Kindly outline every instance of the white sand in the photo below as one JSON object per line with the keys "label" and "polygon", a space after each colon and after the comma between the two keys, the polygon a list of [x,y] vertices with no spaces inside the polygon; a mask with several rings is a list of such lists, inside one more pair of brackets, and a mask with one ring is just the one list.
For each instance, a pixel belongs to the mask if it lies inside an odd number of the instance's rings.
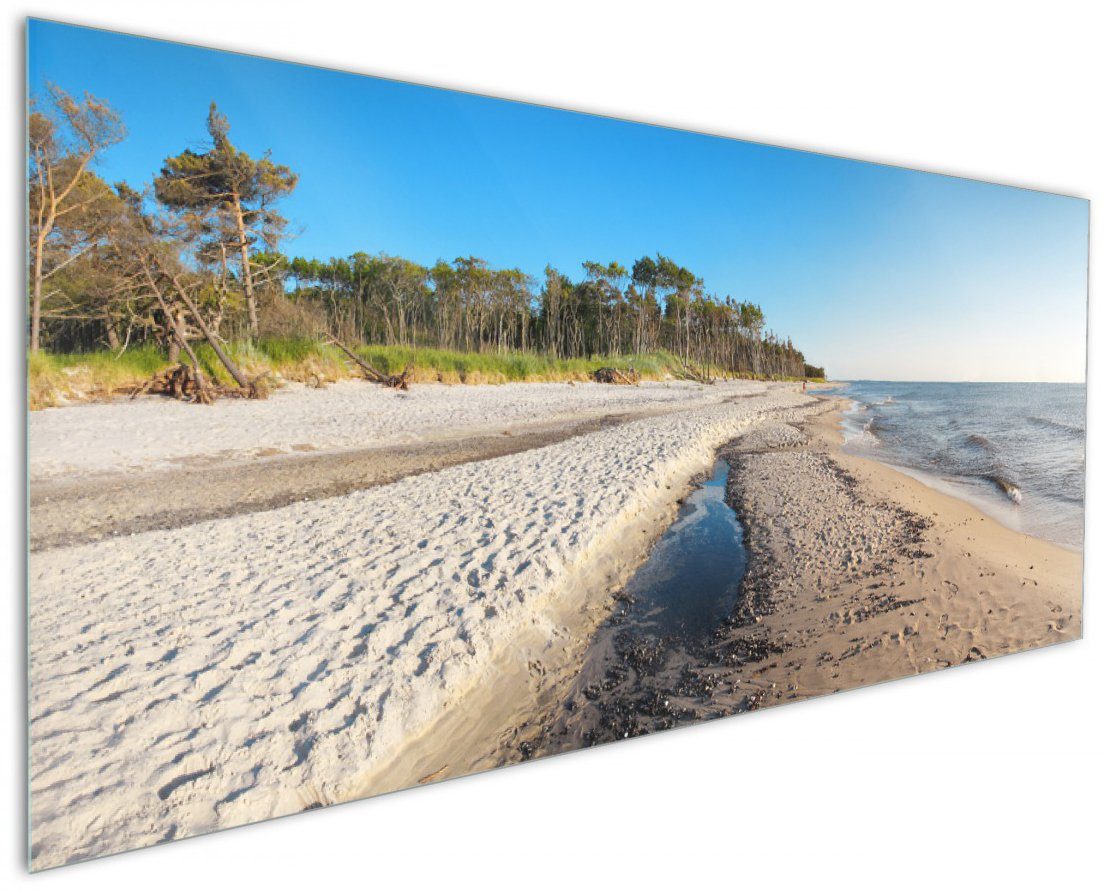
{"label": "white sand", "polygon": [[154,397],[42,410],[31,413],[28,427],[31,480],[73,473],[103,473],[145,469],[199,459],[248,458],[264,451],[339,450],[421,440],[571,418],[580,419],[630,411],[715,403],[740,394],[765,392],[767,385],[753,382],[727,382],[708,387],[688,382],[647,382],[637,388],[592,384],[510,384],[499,386],[419,385],[405,393],[358,381],[342,381],[318,391],[292,384],[275,392],[268,401],[222,400],[206,408]]}
{"label": "white sand", "polygon": [[[353,795],[359,778],[390,757],[483,681],[494,661],[524,630],[566,634],[549,619],[559,598],[585,597],[565,584],[575,571],[605,553],[710,463],[713,449],[763,418],[796,416],[805,398],[792,388],[722,404],[743,387],[687,388],[516,387],[452,389],[418,387],[408,399],[354,384],[262,403],[224,403],[212,410],[160,402],[48,411],[33,418],[32,455],[40,473],[79,463],[89,469],[165,460],[215,439],[227,450],[296,441],[307,433],[329,446],[454,424],[602,406],[608,411],[636,400],[683,398],[696,408],[607,429],[525,453],[464,465],[345,496],[78,547],[37,552],[30,559],[32,845],[34,866],[40,868],[286,813]],[[380,408],[380,416],[347,418],[352,403]],[[72,439],[66,445],[52,442],[60,425]]]}

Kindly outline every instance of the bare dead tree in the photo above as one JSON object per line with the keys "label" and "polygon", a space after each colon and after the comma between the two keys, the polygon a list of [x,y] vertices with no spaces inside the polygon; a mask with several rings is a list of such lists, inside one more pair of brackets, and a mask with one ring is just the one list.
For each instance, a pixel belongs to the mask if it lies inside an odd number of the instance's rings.
{"label": "bare dead tree", "polygon": [[[29,214],[31,309],[30,350],[40,350],[44,281],[84,252],[93,241],[105,215],[96,205],[109,199],[105,184],[89,168],[105,149],[123,139],[126,131],[120,117],[107,103],[88,94],[80,101],[55,85],[48,85],[45,108],[32,101],[28,116]],[[51,264],[48,259],[52,240],[69,235],[71,244],[56,252],[57,259]]]}

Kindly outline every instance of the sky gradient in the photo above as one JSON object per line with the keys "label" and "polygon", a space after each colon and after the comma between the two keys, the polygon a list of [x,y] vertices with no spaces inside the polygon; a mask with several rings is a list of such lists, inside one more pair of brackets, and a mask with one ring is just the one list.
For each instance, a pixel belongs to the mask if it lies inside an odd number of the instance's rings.
{"label": "sky gradient", "polygon": [[281,208],[292,224],[287,254],[324,258],[385,251],[428,264],[470,254],[539,276],[548,262],[577,280],[584,260],[631,262],[644,254],[664,253],[704,278],[708,291],[760,303],[773,330],[791,339],[814,362],[839,379],[1083,381],[1085,372],[1089,202],[1072,198],[539,107],[345,73],[32,20],[29,25],[28,86],[36,94],[48,80],[73,93],[91,92],[119,110],[130,132],[126,140],[106,154],[97,172],[111,182],[149,183],[166,156],[204,144],[207,107],[214,99],[230,120],[232,141],[253,154],[268,150],[300,175],[300,184]]}

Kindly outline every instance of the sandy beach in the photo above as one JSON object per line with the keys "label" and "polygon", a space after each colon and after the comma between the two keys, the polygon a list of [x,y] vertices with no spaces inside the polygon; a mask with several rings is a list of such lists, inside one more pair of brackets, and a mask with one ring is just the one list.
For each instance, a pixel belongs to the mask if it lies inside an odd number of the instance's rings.
{"label": "sandy beach", "polygon": [[750,383],[715,389],[684,382],[648,383],[636,388],[614,388],[590,384],[554,385],[519,384],[465,389],[428,385],[404,393],[345,380],[323,391],[291,384],[266,402],[224,401],[198,414],[192,406],[160,400],[88,405],[35,412],[30,427],[31,549],[74,545],[345,494],[454,465],[525,451],[629,421],[766,392],[766,384]]}
{"label": "sandy beach", "polygon": [[34,482],[61,476],[142,472],[314,451],[336,451],[452,439],[468,435],[526,429],[533,425],[569,424],[614,413],[688,408],[768,390],[764,382],[734,382],[719,388],[684,381],[646,382],[634,389],[585,383],[545,384],[520,383],[470,387],[424,384],[407,391],[367,386],[365,382],[348,379],[319,390],[290,382],[264,401],[224,400],[199,413],[194,405],[168,400],[144,399],[46,409],[34,413],[29,428],[30,477]]}
{"label": "sandy beach", "polygon": [[[801,393],[796,385],[732,382],[713,385],[420,387],[407,396],[352,382],[323,391],[291,389],[266,402],[228,401],[202,408],[153,399],[38,412],[31,417],[30,720],[33,862],[40,869],[590,744],[1079,637],[1081,555],[1006,529],[971,507],[889,468],[840,451],[836,411],[844,401]],[[728,500],[746,527],[749,566],[730,615],[704,640],[649,644],[620,633],[621,587],[674,517],[691,486],[720,455],[729,461]]]}
{"label": "sandy beach", "polygon": [[[15,565],[25,581],[25,857],[32,873],[403,790],[428,805],[399,828],[420,852],[383,869],[374,831],[363,876],[386,884],[446,855],[425,820],[441,807],[422,785],[1081,638],[1084,546],[1088,534],[1088,404],[1091,215],[1081,182],[1063,193],[935,172],[968,164],[922,159],[910,168],[648,122],[484,95],[33,17],[20,21],[23,275],[19,298],[26,544]],[[735,811],[814,813],[805,796],[875,817],[876,796],[855,790],[867,758],[812,772],[805,755],[766,777],[788,792],[759,802],[743,786],[770,761],[752,748],[753,721],[730,759],[704,773],[705,752],[680,757],[700,779],[675,783],[670,765],[632,773],[670,815],[707,783],[713,807],[689,800],[693,818],[743,832]],[[614,839],[552,816],[543,792],[508,810],[542,849],[594,847],[593,860],[613,861]],[[881,755],[891,708],[909,716],[913,684],[876,699],[877,724],[858,714],[842,728]],[[845,838],[811,861],[851,869],[855,844],[869,873],[877,841],[842,820]],[[995,765],[994,804],[1030,788],[1017,747]],[[663,851],[641,865],[730,875],[731,860]],[[480,810],[464,809],[463,827],[489,840],[490,863],[519,852]],[[590,784],[567,807],[629,813],[628,796]],[[1033,706],[1080,690],[1046,667]],[[945,742],[977,741],[948,700]],[[299,828],[286,855],[310,870],[335,859],[299,848]],[[824,838],[785,817],[776,831],[788,841]],[[266,859],[230,856],[250,886]],[[624,53],[660,68],[635,40]],[[1015,834],[986,819],[1004,848]],[[494,34],[471,14],[456,24]],[[1066,742],[1045,765],[1067,764]]]}
{"label": "sandy beach", "polygon": [[[541,403],[574,416],[669,403],[671,412],[600,429],[524,452],[462,464],[337,496],[33,553],[30,561],[32,816],[35,867],[44,867],[338,801],[363,792],[365,779],[491,678],[511,647],[515,663],[562,662],[589,631],[571,622],[607,596],[606,573],[620,573],[666,524],[690,477],[711,461],[715,449],[754,423],[811,403],[796,388],[737,383],[706,387],[611,388],[553,385],[518,388],[429,388],[424,430],[442,432],[433,422],[449,400],[462,424],[535,420]],[[269,434],[280,429],[288,440],[336,448],[337,424],[314,442],[319,418],[333,411],[312,392],[298,400],[220,404],[213,413],[154,400],[37,414],[32,419],[32,442],[43,443],[32,467],[32,502],[39,479],[65,477],[44,442],[68,436],[57,425],[74,424],[88,443],[112,445],[72,453],[73,474],[167,464],[191,466],[202,498],[204,476],[233,439],[253,455],[276,446]],[[126,432],[164,409],[172,417],[184,408],[193,409],[194,439],[220,452],[182,455],[180,444],[162,436],[163,452]],[[421,429],[378,420],[360,447]],[[367,404],[349,412],[361,424],[383,401],[379,388],[362,387]],[[258,464],[237,465],[240,477],[265,476],[271,455]],[[269,410],[271,423],[250,426],[234,415]]]}

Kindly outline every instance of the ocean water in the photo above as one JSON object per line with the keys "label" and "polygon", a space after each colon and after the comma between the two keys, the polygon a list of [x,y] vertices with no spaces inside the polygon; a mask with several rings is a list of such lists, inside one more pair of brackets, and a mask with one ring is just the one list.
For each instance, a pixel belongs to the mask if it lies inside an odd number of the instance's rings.
{"label": "ocean water", "polygon": [[844,415],[845,449],[908,470],[924,482],[965,499],[1012,528],[1073,548],[1082,548],[1085,465],[1085,385],[1079,384],[973,383],[923,383],[854,381],[835,391],[853,399],[852,409]]}

